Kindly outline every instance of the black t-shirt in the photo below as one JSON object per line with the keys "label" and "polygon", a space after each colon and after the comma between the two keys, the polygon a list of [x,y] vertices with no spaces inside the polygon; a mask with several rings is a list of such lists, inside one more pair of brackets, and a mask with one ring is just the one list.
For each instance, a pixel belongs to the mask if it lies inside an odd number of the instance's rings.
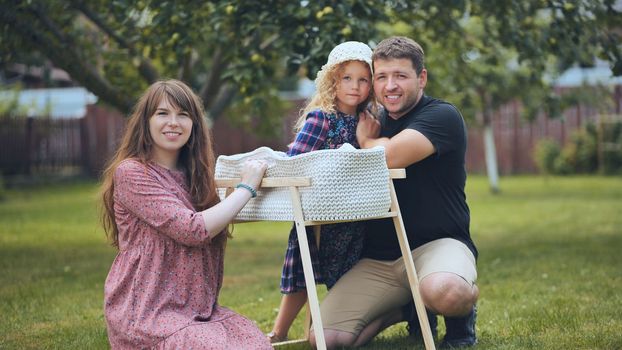
{"label": "black t-shirt", "polygon": [[[397,120],[392,119],[386,115],[381,118],[381,137],[392,137],[407,128],[416,130],[429,139],[434,146],[435,153],[422,160],[407,167],[405,179],[395,179],[394,183],[403,220],[411,250],[439,238],[454,238],[466,244],[477,259],[478,253],[469,233],[470,215],[464,190],[466,181],[465,158],[467,141],[466,128],[462,116],[455,106],[444,101],[429,97],[424,95],[412,110]],[[380,260],[394,260],[402,256],[392,219],[369,220],[367,227],[367,233],[364,257]]]}

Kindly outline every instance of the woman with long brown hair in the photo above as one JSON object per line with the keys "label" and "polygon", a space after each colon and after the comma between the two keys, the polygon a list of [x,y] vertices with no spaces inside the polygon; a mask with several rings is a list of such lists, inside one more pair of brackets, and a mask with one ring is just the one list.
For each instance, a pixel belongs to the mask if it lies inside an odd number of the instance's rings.
{"label": "woman with long brown hair", "polygon": [[247,162],[242,169],[242,181],[224,201],[219,201],[214,180],[214,156],[209,132],[200,100],[188,86],[177,80],[157,81],[150,86],[138,101],[130,118],[120,146],[103,175],[102,194],[103,203],[102,220],[104,228],[112,244],[119,249],[105,283],[105,315],[110,343],[113,349],[137,348],[270,349],[270,344],[253,322],[217,304],[217,299],[222,284],[224,248],[227,240],[226,227],[256,192],[267,165],[258,159]]}

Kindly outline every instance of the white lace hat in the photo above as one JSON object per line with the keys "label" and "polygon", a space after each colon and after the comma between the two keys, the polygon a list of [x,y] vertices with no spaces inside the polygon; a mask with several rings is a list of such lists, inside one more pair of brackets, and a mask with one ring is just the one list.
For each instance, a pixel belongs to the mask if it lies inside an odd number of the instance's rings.
{"label": "white lace hat", "polygon": [[328,57],[327,63],[323,65],[317,74],[316,81],[316,85],[322,75],[323,75],[332,67],[343,62],[354,60],[358,60],[367,63],[372,72],[372,50],[367,44],[356,41],[348,41],[343,43],[342,43],[333,48]]}

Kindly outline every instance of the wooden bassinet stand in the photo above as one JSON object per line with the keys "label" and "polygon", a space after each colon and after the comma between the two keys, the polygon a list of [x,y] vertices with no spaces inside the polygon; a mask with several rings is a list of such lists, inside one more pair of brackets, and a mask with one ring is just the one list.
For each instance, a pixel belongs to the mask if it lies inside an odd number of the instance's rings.
{"label": "wooden bassinet stand", "polygon": [[[309,309],[311,314],[313,330],[315,335],[317,348],[321,350],[325,350],[326,346],[318,298],[305,227],[356,220],[326,221],[306,221],[303,212],[299,187],[312,186],[310,177],[269,177],[262,180],[260,187],[266,188],[289,187],[294,218],[300,249],[307,291]],[[436,349],[425,309],[419,290],[418,279],[411,253],[398,203],[396,194],[392,179],[401,179],[406,177],[405,169],[389,169],[390,178],[389,185],[391,201],[390,210],[384,215],[365,219],[365,220],[387,218],[392,218],[394,223],[402,255],[404,259],[407,274],[416,308],[418,318],[422,332],[426,350]],[[220,178],[215,180],[217,188],[227,188],[227,196],[240,181],[239,177],[227,179]],[[289,344],[297,341],[289,341],[272,345]],[[308,337],[301,341],[308,341]],[[239,222],[249,222],[247,221],[235,221]]]}

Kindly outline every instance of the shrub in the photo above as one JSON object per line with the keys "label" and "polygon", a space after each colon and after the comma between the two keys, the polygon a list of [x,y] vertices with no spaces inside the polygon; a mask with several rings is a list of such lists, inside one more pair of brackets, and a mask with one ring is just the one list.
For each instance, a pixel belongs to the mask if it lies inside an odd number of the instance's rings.
{"label": "shrub", "polygon": [[572,164],[571,165],[570,160],[567,156],[566,158],[563,154],[563,153],[554,159],[553,164],[553,169],[552,174],[561,175],[569,175],[573,173],[574,172],[574,168]]}
{"label": "shrub", "polygon": [[594,128],[587,127],[576,131],[572,134],[570,142],[563,148],[560,155],[558,174],[596,173],[598,167],[597,148],[597,136]]}
{"label": "shrub", "polygon": [[540,172],[544,174],[555,174],[555,162],[561,153],[561,149],[557,142],[551,139],[541,139],[537,144],[535,148],[534,156],[536,164]]}
{"label": "shrub", "polygon": [[622,120],[614,121],[601,122],[599,133],[601,133],[600,142],[601,152],[602,152],[600,161],[602,162],[601,167],[601,171],[606,174],[618,174],[622,173]]}
{"label": "shrub", "polygon": [[535,146],[534,159],[541,173],[546,174],[564,175],[577,174],[592,174],[601,171],[606,174],[617,174],[622,173],[622,122],[614,121],[597,125],[590,123],[583,128],[574,132],[571,136],[569,141],[562,149],[554,139],[543,139]]}

